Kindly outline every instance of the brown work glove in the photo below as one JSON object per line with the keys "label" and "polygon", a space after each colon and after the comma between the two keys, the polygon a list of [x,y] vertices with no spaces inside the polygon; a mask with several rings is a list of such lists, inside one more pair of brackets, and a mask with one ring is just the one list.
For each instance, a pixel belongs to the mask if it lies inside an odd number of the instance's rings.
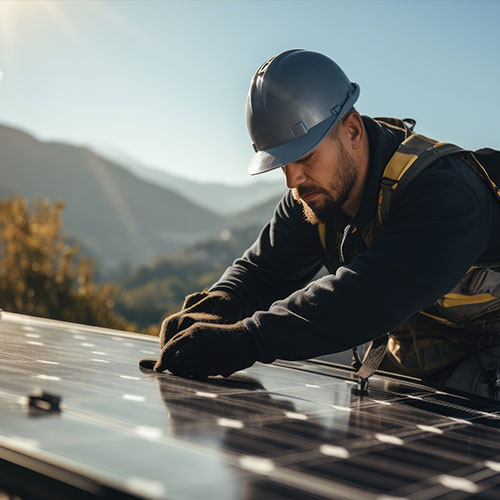
{"label": "brown work glove", "polygon": [[209,292],[196,292],[186,297],[181,311],[168,317],[163,320],[160,331],[160,345],[163,347],[173,336],[197,322],[228,324],[233,323],[241,319],[243,315],[242,308],[238,300],[225,291],[220,290]]}
{"label": "brown work glove", "polygon": [[204,379],[211,375],[222,375],[226,377],[237,371],[252,365],[258,359],[258,347],[256,341],[240,321],[233,324],[222,324],[196,323],[176,335],[164,345],[160,356],[153,369],[159,372],[169,369],[175,375]]}
{"label": "brown work glove", "polygon": [[[198,292],[191,294],[186,297],[182,308],[179,312],[169,316],[163,320],[160,330],[160,346],[163,347],[173,336],[198,322],[209,323],[228,324],[233,323],[243,318],[243,310],[241,305],[238,300],[231,296],[227,291],[220,290],[209,292]],[[156,360],[148,359],[144,359],[139,362],[140,367],[151,368],[155,365]]]}

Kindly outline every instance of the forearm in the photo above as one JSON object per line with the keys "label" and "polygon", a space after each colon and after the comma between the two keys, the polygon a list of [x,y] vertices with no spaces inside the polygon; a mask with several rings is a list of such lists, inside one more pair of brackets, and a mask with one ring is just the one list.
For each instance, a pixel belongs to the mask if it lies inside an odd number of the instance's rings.
{"label": "forearm", "polygon": [[241,305],[245,317],[251,316],[256,311],[268,309],[273,302],[287,297],[294,291],[303,287],[319,270],[322,264],[317,261],[311,262],[309,266],[300,268],[301,273],[297,272],[298,262],[296,269],[282,275],[267,273],[250,262],[239,258],[232,266],[228,268],[218,281],[209,290],[224,290],[236,298]]}
{"label": "forearm", "polygon": [[209,290],[224,290],[236,296],[242,303],[247,317],[259,310],[266,310],[274,301],[288,297],[294,291],[303,287],[312,279],[322,266],[322,250],[317,232],[317,228],[305,222],[301,208],[288,192],[280,202],[271,221],[265,226],[252,246],[226,270],[219,280]]}
{"label": "forearm", "polygon": [[[408,282],[407,291],[398,287],[398,292],[389,294],[387,288],[388,275],[379,267],[380,277],[387,283],[381,287],[379,280],[364,280],[356,271],[348,267],[342,267],[333,275],[327,275],[295,292],[285,299],[275,303],[266,311],[258,311],[251,317],[243,320],[243,324],[256,338],[260,346],[262,359],[273,360],[277,358],[293,360],[304,359],[346,350],[380,336],[409,318],[418,308],[417,304],[419,292]],[[411,291],[410,295],[404,293]]]}

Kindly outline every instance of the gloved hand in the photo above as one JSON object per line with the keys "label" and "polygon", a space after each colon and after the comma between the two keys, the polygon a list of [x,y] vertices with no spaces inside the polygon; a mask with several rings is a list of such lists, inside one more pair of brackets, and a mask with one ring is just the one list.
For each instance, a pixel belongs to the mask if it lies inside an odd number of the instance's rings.
{"label": "gloved hand", "polygon": [[[196,292],[187,296],[181,309],[179,312],[169,316],[163,320],[160,330],[160,346],[163,347],[173,336],[198,322],[209,323],[227,324],[234,323],[243,317],[243,309],[239,301],[227,292],[222,290],[218,290],[210,292]],[[157,361],[153,359],[144,359],[139,361],[139,365],[144,368],[152,369]]]}
{"label": "gloved hand", "polygon": [[243,313],[241,305],[237,299],[231,296],[227,291],[220,290],[209,292],[196,292],[186,297],[182,308],[178,313],[169,316],[163,320],[160,331],[160,345],[163,347],[173,336],[197,322],[211,323],[230,324],[242,319]]}
{"label": "gloved hand", "polygon": [[222,375],[226,377],[237,371],[252,365],[258,359],[258,349],[256,341],[240,321],[234,324],[224,325],[220,324],[196,323],[176,335],[164,345],[161,354],[154,367],[155,371],[161,372],[168,368],[173,374],[186,377],[205,378],[211,375]]}

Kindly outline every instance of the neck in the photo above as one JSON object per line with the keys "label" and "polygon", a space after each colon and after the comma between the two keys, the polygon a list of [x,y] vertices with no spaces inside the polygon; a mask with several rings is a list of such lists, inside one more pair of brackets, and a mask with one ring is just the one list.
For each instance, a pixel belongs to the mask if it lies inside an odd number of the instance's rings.
{"label": "neck", "polygon": [[352,218],[356,213],[360,206],[364,195],[368,176],[369,154],[369,149],[367,135],[364,133],[363,143],[359,153],[355,159],[358,169],[358,174],[355,182],[347,201],[341,206],[341,211]]}

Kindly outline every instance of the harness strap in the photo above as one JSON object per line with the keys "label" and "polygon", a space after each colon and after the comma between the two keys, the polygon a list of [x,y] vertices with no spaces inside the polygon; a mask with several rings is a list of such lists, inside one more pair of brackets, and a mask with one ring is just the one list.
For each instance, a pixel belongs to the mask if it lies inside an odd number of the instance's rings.
{"label": "harness strap", "polygon": [[402,119],[386,117],[375,117],[374,120],[383,125],[389,128],[400,131],[404,132],[406,139],[411,135],[416,124],[416,120],[412,118],[406,118]]}
{"label": "harness strap", "polygon": [[464,151],[463,149],[453,144],[438,142],[419,134],[412,134],[402,143],[385,168],[381,181],[378,206],[378,222],[381,226],[388,219],[391,202],[396,189],[402,189],[415,177],[423,170],[438,158],[447,155]]}
{"label": "harness strap", "polygon": [[379,367],[384,357],[387,347],[389,336],[386,334],[377,338],[372,341],[364,358],[361,366],[356,373],[361,379],[362,388],[366,388],[368,379],[372,376]]}
{"label": "harness strap", "polygon": [[[414,123],[411,124],[411,128],[405,123],[401,122],[397,123],[391,122],[393,126],[403,126],[407,137],[402,143],[385,168],[381,181],[379,196],[377,220],[379,227],[387,220],[393,196],[397,189],[402,189],[407,185],[423,170],[438,158],[447,155],[464,151],[463,149],[453,144],[438,142],[419,134],[412,133]],[[373,375],[380,365],[385,355],[389,338],[387,334],[372,341],[361,366],[357,363],[357,374],[361,379],[361,388],[366,388],[369,377]],[[414,338],[420,363],[420,355]],[[384,122],[387,119],[379,119]]]}

